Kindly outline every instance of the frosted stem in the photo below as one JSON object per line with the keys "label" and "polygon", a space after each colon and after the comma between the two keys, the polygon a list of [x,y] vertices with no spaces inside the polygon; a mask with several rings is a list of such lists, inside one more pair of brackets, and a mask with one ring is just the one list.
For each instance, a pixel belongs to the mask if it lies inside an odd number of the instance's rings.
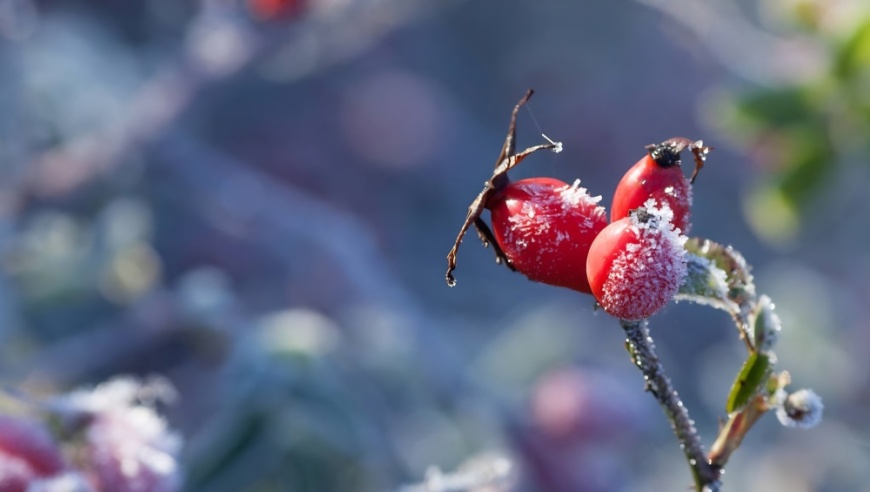
{"label": "frosted stem", "polygon": [[666,374],[657,356],[654,343],[649,334],[646,320],[640,321],[619,320],[626,334],[626,347],[630,354],[634,363],[643,374],[646,382],[646,390],[652,394],[664,411],[680,444],[692,472],[697,492],[718,492],[720,488],[720,470],[709,463],[698,433],[686,409]]}

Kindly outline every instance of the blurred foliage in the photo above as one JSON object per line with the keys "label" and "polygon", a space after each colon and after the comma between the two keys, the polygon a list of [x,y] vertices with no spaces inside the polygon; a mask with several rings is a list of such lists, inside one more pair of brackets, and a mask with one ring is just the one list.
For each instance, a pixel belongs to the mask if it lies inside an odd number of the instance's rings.
{"label": "blurred foliage", "polygon": [[[809,212],[818,197],[843,191],[835,175],[867,164],[868,15],[865,2],[768,0],[770,31],[807,40],[793,51],[825,62],[805,77],[753,85],[706,58],[717,49],[673,28],[681,22],[637,3],[528,1],[320,0],[294,1],[178,0],[0,0],[0,366],[3,383],[32,395],[56,394],[123,374],[165,374],[180,394],[165,416],[186,440],[182,456],[187,492],[356,491],[385,492],[463,482],[484,490],[564,491],[679,490],[686,486],[685,466],[660,413],[629,365],[617,323],[593,312],[591,299],[537,285],[492,264],[491,253],[467,241],[459,287],[449,290],[443,283],[444,256],[471,197],[491,169],[512,103],[530,86],[538,90],[532,116],[520,114],[520,145],[544,132],[565,143],[565,152],[524,163],[520,173],[577,179],[604,198],[647,143],[679,134],[702,134],[716,148],[695,192],[696,229],[747,254],[760,289],[771,294],[783,319],[782,363],[826,398],[831,418],[811,433],[780,434],[761,420],[758,439],[746,439],[726,477],[733,490],[861,490],[870,481],[868,437],[867,292],[869,228],[850,227],[837,245],[854,249],[833,255],[829,241],[807,241],[805,255],[773,260],[735,217],[737,186],[747,186],[746,215],[758,234],[782,244],[801,226],[831,222]],[[729,318],[681,305],[668,308],[651,323],[659,348],[704,435],[715,435],[731,375],[741,369]],[[716,101],[713,123],[738,143],[736,153],[697,121],[696,99],[712,90],[729,93]],[[685,16],[714,4],[667,0]],[[852,6],[848,14],[824,15],[833,6]]]}
{"label": "blurred foliage", "polygon": [[744,203],[745,215],[756,234],[772,245],[786,245],[794,242],[802,220],[822,203],[832,182],[850,175],[849,166],[867,166],[866,156],[870,150],[870,101],[866,89],[870,79],[870,9],[866,3],[818,0],[776,0],[767,2],[778,35],[788,39],[799,38],[813,45],[819,67],[804,77],[781,85],[748,88],[731,92],[714,104],[715,124],[748,149],[760,172],[760,180],[752,184]]}

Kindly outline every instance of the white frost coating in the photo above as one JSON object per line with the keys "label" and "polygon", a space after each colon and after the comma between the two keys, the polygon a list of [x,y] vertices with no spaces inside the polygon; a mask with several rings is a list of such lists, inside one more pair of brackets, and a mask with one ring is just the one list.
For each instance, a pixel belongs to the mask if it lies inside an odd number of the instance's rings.
{"label": "white frost coating", "polygon": [[688,239],[670,224],[674,214],[666,203],[659,204],[651,198],[644,205],[649,216],[645,223],[635,214],[631,215],[631,225],[629,229],[639,240],[635,243],[629,243],[613,262],[603,289],[603,294],[599,302],[606,310],[626,319],[641,319],[649,316],[657,311],[673,298],[687,273],[686,256],[684,245]]}
{"label": "white frost coating", "polygon": [[106,490],[141,490],[151,492],[173,492],[180,489],[181,476],[178,458],[183,442],[181,436],[170,429],[166,421],[155,412],[152,403],[172,397],[164,395],[174,391],[167,381],[159,380],[144,383],[134,378],[117,377],[90,390],[77,390],[59,401],[57,406],[73,415],[79,413],[91,414],[90,423],[85,433],[89,456],[99,480]]}
{"label": "white frost coating", "polygon": [[695,142],[696,148],[700,149],[699,156],[702,162],[706,161],[706,159],[711,149],[710,147],[705,146],[703,140],[699,140]]}
{"label": "white frost coating", "polygon": [[597,203],[602,197],[591,198],[585,189],[581,187],[579,180],[570,185],[555,180],[517,181],[512,196],[491,210],[493,222],[493,232],[500,247],[513,266],[532,280],[588,291],[585,276],[585,263],[586,253],[596,232],[602,230],[607,223],[606,211]]}
{"label": "white frost coating", "polygon": [[783,426],[807,429],[815,426],[821,422],[824,406],[820,397],[810,389],[801,389],[789,395],[783,399],[777,409],[777,418]]}
{"label": "white frost coating", "polygon": [[471,491],[497,491],[513,489],[512,485],[515,481],[516,467],[508,458],[496,453],[488,453],[472,457],[460,465],[459,470],[453,473],[445,473],[436,467],[431,467],[426,470],[425,480],[421,483],[405,486],[399,489],[399,492],[446,492]]}
{"label": "white frost coating", "polygon": [[710,277],[713,281],[717,297],[721,299],[728,299],[729,287],[727,278],[727,274],[723,269],[719,268],[715,265],[715,262],[709,259],[703,258],[705,260],[710,264],[709,272],[711,273]]}
{"label": "white frost coating", "polygon": [[81,473],[69,471],[50,478],[39,480],[30,484],[26,492],[94,492],[94,489],[89,485],[84,477]]}
{"label": "white frost coating", "polygon": [[581,179],[576,179],[572,185],[566,187],[560,191],[560,195],[564,203],[568,206],[574,207],[583,201],[590,203],[597,203],[602,200],[602,196],[594,196],[589,195],[587,189],[580,186],[581,182]]}
{"label": "white frost coating", "polygon": [[682,249],[688,238],[681,234],[680,229],[673,226],[674,213],[667,203],[660,203],[650,197],[643,205],[650,217],[645,222],[641,221],[637,214],[631,214],[630,219],[634,230],[639,233],[643,230],[656,231],[661,234],[663,240],[661,244],[655,242],[649,246],[653,248],[665,247],[669,245],[677,245]]}
{"label": "white frost coating", "polygon": [[144,402],[149,405],[155,402],[173,402],[177,397],[177,393],[169,381],[158,377],[142,381],[133,377],[117,376],[91,389],[78,389],[57,400],[56,409],[60,411],[95,413],[111,409],[125,408],[140,402]]}
{"label": "white frost coating", "polygon": [[[575,219],[580,218],[577,208],[582,205],[595,204],[601,200],[601,196],[593,197],[589,196],[586,189],[579,186],[581,180],[577,179],[573,185],[568,185],[554,193],[551,188],[537,184],[530,184],[526,186],[526,190],[532,196],[528,199],[523,201],[519,212],[508,217],[510,225],[509,240],[522,236],[537,236],[549,231],[554,218],[571,216]],[[594,224],[594,220],[606,220],[604,208],[596,207],[593,213],[595,217],[588,217],[583,214],[582,221],[578,225],[582,228],[591,228]],[[570,238],[570,232],[557,231],[557,235],[564,234],[563,239]],[[508,200],[508,207],[512,208],[512,200]]]}
{"label": "white frost coating", "polygon": [[757,348],[763,351],[767,351],[771,349],[778,339],[781,328],[781,320],[774,310],[775,306],[770,298],[766,295],[761,295],[758,301],[758,313],[759,319],[756,319],[756,327],[760,323],[764,332],[760,334],[756,333],[756,341],[761,342]]}
{"label": "white frost coating", "polygon": [[784,404],[789,394],[783,389],[779,387],[770,398],[769,403],[771,407],[779,408]]}
{"label": "white frost coating", "polygon": [[[673,211],[667,203],[661,203],[650,197],[643,206],[651,217],[644,222],[639,219],[638,215],[634,214],[629,215],[633,226],[639,229],[657,229],[663,232],[673,232],[674,228],[672,226],[674,215]],[[688,238],[683,238],[681,243],[685,243]],[[679,236],[679,229],[676,229],[676,235]]]}
{"label": "white frost coating", "polygon": [[706,305],[729,312],[735,312],[739,311],[739,307],[732,301],[728,298],[729,290],[727,275],[725,271],[717,267],[714,261],[707,258],[691,254],[687,254],[687,262],[690,269],[698,269],[707,273],[706,278],[709,281],[705,287],[710,290],[705,291],[704,295],[696,295],[693,293],[680,293],[676,295],[676,300],[688,300],[699,304]]}
{"label": "white frost coating", "polygon": [[563,146],[562,142],[558,142],[554,141],[544,134],[542,133],[542,137],[555,147],[550,150],[555,153],[561,153],[563,150]]}

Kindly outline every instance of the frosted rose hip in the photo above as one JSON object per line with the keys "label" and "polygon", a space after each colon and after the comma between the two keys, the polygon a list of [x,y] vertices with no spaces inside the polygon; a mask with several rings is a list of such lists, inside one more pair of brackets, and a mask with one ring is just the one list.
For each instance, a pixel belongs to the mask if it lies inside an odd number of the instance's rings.
{"label": "frosted rose hip", "polygon": [[557,286],[566,287],[586,293],[591,293],[585,274],[586,259],[590,247],[595,237],[607,224],[606,213],[603,207],[599,206],[600,197],[592,197],[579,184],[579,179],[572,185],[550,178],[532,178],[510,183],[489,200],[486,206],[490,209],[494,236],[498,244],[513,267],[531,280]]}
{"label": "frosted rose hip", "polygon": [[630,216],[611,223],[597,236],[590,249],[586,268],[588,280],[594,296],[603,309],[610,314],[621,319],[638,320],[646,318],[657,312],[671,300],[686,276],[686,254],[683,246],[687,238],[675,231],[671,223],[673,214],[667,204],[657,207],[654,201],[646,201],[645,207],[632,212]]}

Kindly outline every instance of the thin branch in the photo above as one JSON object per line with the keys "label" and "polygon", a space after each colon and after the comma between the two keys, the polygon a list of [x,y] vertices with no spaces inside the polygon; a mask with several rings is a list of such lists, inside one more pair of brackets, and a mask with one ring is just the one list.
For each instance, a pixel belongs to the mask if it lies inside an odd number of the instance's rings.
{"label": "thin branch", "polygon": [[646,382],[646,388],[655,398],[666,414],[685,455],[692,472],[697,492],[718,492],[720,488],[720,470],[714,467],[708,462],[705,451],[693,422],[666,374],[655,351],[654,343],[648,332],[647,321],[637,321],[619,320],[626,334],[626,347],[630,354],[634,363],[643,374]]}

